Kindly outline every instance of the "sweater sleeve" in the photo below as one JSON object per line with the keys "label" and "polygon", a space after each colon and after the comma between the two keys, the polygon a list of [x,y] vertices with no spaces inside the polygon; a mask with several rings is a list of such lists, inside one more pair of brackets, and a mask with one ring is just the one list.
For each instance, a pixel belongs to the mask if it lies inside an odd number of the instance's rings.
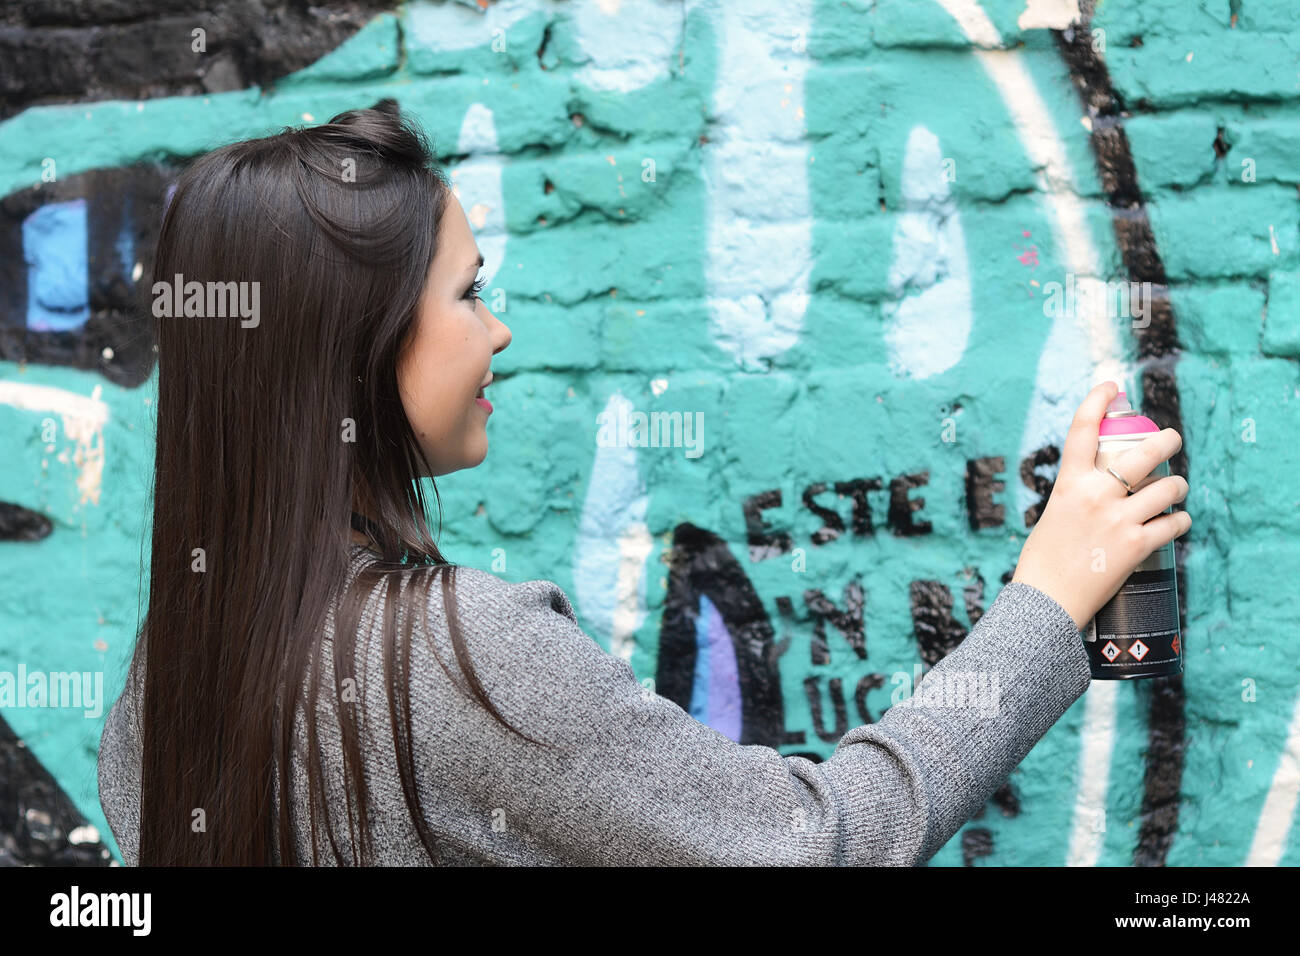
{"label": "sweater sleeve", "polygon": [[[927,861],[983,803],[1089,684],[1090,671],[1080,632],[1066,611],[1045,593],[1016,581],[1006,585],[963,642],[925,676],[911,698],[889,708],[878,722],[857,727],[842,737],[830,758],[818,763],[764,746],[738,744],[640,683],[626,662],[604,651],[581,629],[566,594],[551,581],[505,582],[483,572],[459,568],[456,615],[475,674],[504,719],[524,733],[557,746],[542,748],[510,732],[471,699],[448,702],[439,662],[412,658],[413,706],[433,801],[454,794],[453,804],[466,808],[459,835],[490,859],[597,865],[915,865]],[[979,706],[938,706],[935,691],[973,676],[985,692]],[[429,606],[439,656],[454,671],[441,601]]]}
{"label": "sweater sleeve", "polygon": [[102,809],[126,866],[138,866],[139,792],[142,732],[138,716],[138,699],[141,692],[141,682],[133,654],[126,678],[126,686],[109,710],[99,744],[97,764],[97,788]]}

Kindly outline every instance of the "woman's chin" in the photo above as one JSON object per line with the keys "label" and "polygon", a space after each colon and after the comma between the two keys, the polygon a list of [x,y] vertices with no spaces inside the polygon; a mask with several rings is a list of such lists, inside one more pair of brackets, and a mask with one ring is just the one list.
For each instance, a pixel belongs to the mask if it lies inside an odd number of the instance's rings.
{"label": "woman's chin", "polygon": [[473,443],[457,470],[469,469],[478,466],[486,459],[489,449],[489,444],[485,431],[480,439]]}
{"label": "woman's chin", "polygon": [[489,449],[489,443],[485,432],[481,444],[481,450],[472,464],[466,467],[474,467],[481,463],[486,459]]}
{"label": "woman's chin", "polygon": [[459,471],[475,467],[483,462],[488,454],[489,444],[485,426],[483,431],[472,440],[467,442],[460,455],[453,458],[443,454],[431,459],[434,473],[432,477],[439,477]]}

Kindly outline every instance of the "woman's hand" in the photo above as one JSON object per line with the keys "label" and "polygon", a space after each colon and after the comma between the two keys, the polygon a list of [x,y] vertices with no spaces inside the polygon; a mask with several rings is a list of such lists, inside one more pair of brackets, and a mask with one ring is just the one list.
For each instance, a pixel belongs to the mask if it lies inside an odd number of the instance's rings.
{"label": "woman's hand", "polygon": [[1181,476],[1160,477],[1138,488],[1158,465],[1179,451],[1183,440],[1174,428],[1165,428],[1119,456],[1110,465],[1137,490],[1131,496],[1114,476],[1095,466],[1100,423],[1109,404],[1118,393],[1117,384],[1109,380],[1095,387],[1079,406],[1066,439],[1058,475],[1045,509],[1024,545],[1012,581],[1029,584],[1058,601],[1081,630],[1116,593],[1138,565],[1153,552],[1189,530],[1192,518],[1185,512],[1162,513],[1185,498],[1189,486]]}

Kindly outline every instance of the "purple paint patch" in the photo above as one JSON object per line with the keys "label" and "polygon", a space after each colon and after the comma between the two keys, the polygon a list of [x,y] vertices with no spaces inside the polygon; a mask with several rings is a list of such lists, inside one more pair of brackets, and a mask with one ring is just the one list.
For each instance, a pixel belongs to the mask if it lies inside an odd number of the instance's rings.
{"label": "purple paint patch", "polygon": [[743,717],[738,672],[733,641],[720,614],[706,595],[700,595],[700,619],[704,624],[707,646],[699,651],[708,654],[708,717],[707,724],[734,741],[739,741]]}

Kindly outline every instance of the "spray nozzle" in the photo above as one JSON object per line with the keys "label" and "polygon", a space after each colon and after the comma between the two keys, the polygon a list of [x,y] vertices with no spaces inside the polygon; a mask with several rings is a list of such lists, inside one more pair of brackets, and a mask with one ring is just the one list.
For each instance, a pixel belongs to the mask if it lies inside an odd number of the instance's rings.
{"label": "spray nozzle", "polygon": [[1128,400],[1126,392],[1120,390],[1117,395],[1109,404],[1106,411],[1106,415],[1128,413],[1133,411],[1131,404]]}

